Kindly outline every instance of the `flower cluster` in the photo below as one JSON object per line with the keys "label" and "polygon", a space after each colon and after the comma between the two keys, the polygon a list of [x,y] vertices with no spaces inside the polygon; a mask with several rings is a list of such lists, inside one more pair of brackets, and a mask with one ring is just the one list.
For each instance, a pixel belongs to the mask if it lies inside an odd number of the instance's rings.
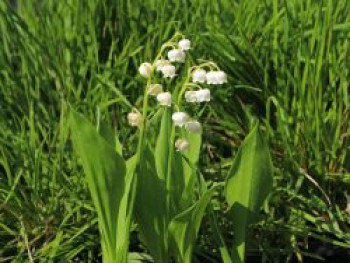
{"label": "flower cluster", "polygon": [[[191,40],[183,38],[176,43],[172,40],[164,44],[157,58],[153,63],[147,62],[142,63],[139,68],[139,72],[141,76],[148,79],[147,90],[147,95],[155,96],[159,105],[167,107],[170,107],[174,104],[176,108],[180,108],[175,103],[183,98],[173,98],[172,94],[169,90],[165,90],[162,84],[156,83],[152,83],[158,71],[164,79],[172,79],[176,77],[176,68],[181,64],[185,63],[186,59],[187,53],[191,48]],[[206,61],[199,65],[194,66],[189,69],[187,78],[180,91],[174,94],[184,95],[184,98],[187,103],[196,103],[209,102],[211,99],[211,91],[207,88],[202,88],[201,85],[221,85],[227,82],[227,76],[214,62]],[[185,112],[179,110],[172,114],[172,120],[175,126],[186,129],[189,132],[198,134],[202,133],[202,126],[197,120],[193,119]],[[131,126],[140,126],[142,117],[139,112],[134,111],[128,114],[128,121]],[[190,147],[190,143],[183,138],[178,138],[175,143],[176,149],[181,152],[186,150]],[[166,52],[166,58],[162,56]]]}

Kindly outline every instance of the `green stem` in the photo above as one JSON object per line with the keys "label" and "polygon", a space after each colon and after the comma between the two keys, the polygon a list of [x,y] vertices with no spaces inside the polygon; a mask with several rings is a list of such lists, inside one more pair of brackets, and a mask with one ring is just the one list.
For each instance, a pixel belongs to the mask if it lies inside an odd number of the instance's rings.
{"label": "green stem", "polygon": [[144,93],[143,103],[142,114],[142,123],[140,129],[140,134],[137,151],[137,162],[138,164],[141,160],[141,153],[143,149],[144,143],[144,138],[145,130],[147,123],[147,119],[148,101],[148,95],[147,91],[148,87],[150,84],[150,79],[152,78],[148,78],[148,79],[145,92]]}
{"label": "green stem", "polygon": [[175,88],[174,94],[177,95],[176,101],[179,109],[179,111],[181,107],[182,97],[183,94],[189,85],[190,83],[189,84],[190,77],[190,73],[189,73],[186,78],[184,84],[182,85],[180,90],[176,89]]}

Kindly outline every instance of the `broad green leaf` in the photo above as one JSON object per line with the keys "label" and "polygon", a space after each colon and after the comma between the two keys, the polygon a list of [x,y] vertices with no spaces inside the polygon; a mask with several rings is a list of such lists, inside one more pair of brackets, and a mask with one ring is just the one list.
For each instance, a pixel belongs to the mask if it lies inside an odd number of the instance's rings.
{"label": "broad green leaf", "polygon": [[115,147],[115,149],[120,156],[122,156],[122,146],[118,138],[114,133],[112,129],[106,123],[102,122],[101,121],[99,128],[99,133],[105,140],[109,142],[112,147]]}
{"label": "broad green leaf", "polygon": [[160,177],[164,181],[167,176],[168,166],[168,158],[170,149],[169,140],[170,139],[172,126],[171,115],[170,109],[165,109],[162,116],[160,128],[159,133],[156,144],[155,151],[155,159],[156,169],[159,179]]}
{"label": "broad green leaf", "polygon": [[[196,165],[199,159],[202,138],[201,134],[192,133],[185,130],[182,130],[182,137],[186,139],[190,144],[188,150],[184,152],[184,154],[193,165]],[[187,164],[184,166],[185,174],[189,175],[189,174],[193,173],[193,168]]]}
{"label": "broad green leaf", "polygon": [[179,213],[179,211],[183,211],[190,206],[184,207],[182,205],[182,200],[183,196],[182,194],[184,190],[185,186],[185,179],[183,171],[183,158],[180,152],[174,151],[173,153],[172,160],[173,164],[172,171],[172,175],[167,179],[172,181],[170,181],[169,185],[171,186],[169,190],[170,195],[170,205],[169,218],[171,218]]}
{"label": "broad green leaf", "polygon": [[79,114],[71,110],[70,115],[70,121],[72,138],[75,151],[81,159],[86,176],[86,178],[93,202],[97,212],[98,216],[102,239],[102,245],[104,253],[103,257],[106,262],[126,262],[127,255],[130,225],[125,222],[130,222],[130,219],[124,217],[130,214],[130,208],[125,205],[125,200],[129,195],[127,183],[131,183],[129,177],[126,183],[126,168],[125,163],[121,156],[115,151],[114,146],[98,133],[96,128],[89,123],[86,119]]}
{"label": "broad green leaf", "polygon": [[200,226],[205,210],[213,195],[215,191],[215,186],[213,188],[205,192],[196,203],[186,210],[182,212],[176,216],[172,219],[169,225],[169,229],[173,251],[174,256],[177,262],[182,263],[191,263],[192,253],[193,248]]}
{"label": "broad green leaf", "polygon": [[117,247],[116,255],[122,254],[124,253],[124,249],[128,249],[129,242],[130,228],[132,222],[133,211],[135,200],[135,196],[137,181],[137,176],[136,178],[135,173],[137,162],[136,155],[127,160],[126,163],[125,188],[124,193],[120,202],[119,208],[119,212],[117,220],[118,224],[117,225],[117,242],[123,245]]}
{"label": "broad green leaf", "polygon": [[116,138],[113,131],[105,122],[101,122],[98,127],[98,132],[103,138],[104,139],[109,143],[111,147],[114,147],[116,143]]}
{"label": "broad green leaf", "polygon": [[166,201],[165,184],[165,180],[158,177],[156,170],[154,156],[148,146],[146,146],[144,151],[142,160],[139,166],[137,176],[137,186],[135,207],[136,219],[137,220],[142,238],[156,262],[168,262],[168,256],[167,219]]}
{"label": "broad green leaf", "polygon": [[193,200],[195,200],[195,194],[196,184],[198,180],[196,173],[196,165],[198,161],[199,157],[201,142],[201,135],[191,133],[181,130],[181,138],[184,138],[188,140],[190,144],[189,149],[182,153],[175,151],[173,152],[172,159],[173,166],[172,167],[172,176],[167,179],[172,181],[170,182],[171,188],[171,199],[170,218],[171,218],[179,213],[179,211],[183,211],[193,205]]}
{"label": "broad green leaf", "polygon": [[201,134],[196,134],[183,130],[182,133],[182,137],[186,139],[190,144],[189,149],[183,154],[186,159],[182,159],[183,172],[184,180],[184,184],[183,189],[181,195],[181,208],[184,209],[190,206],[194,198],[194,191],[195,185],[198,180],[196,173],[195,166],[196,168],[199,158],[202,139]]}
{"label": "broad green leaf", "polygon": [[163,180],[168,187],[166,190],[166,201],[169,206],[167,208],[167,217],[170,218],[178,213],[179,209],[181,199],[183,190],[185,186],[185,181],[183,173],[182,160],[181,154],[174,150],[174,145],[175,129],[172,124],[171,113],[169,109],[165,109],[162,116],[161,122],[154,155],[156,167],[157,174],[159,178]]}
{"label": "broad green leaf", "polygon": [[251,223],[268,194],[272,185],[272,177],[273,169],[268,146],[266,140],[256,124],[242,144],[234,160],[226,181],[225,192],[225,196],[228,203],[233,220],[234,238],[233,262],[244,262],[245,241],[246,229],[249,223]]}

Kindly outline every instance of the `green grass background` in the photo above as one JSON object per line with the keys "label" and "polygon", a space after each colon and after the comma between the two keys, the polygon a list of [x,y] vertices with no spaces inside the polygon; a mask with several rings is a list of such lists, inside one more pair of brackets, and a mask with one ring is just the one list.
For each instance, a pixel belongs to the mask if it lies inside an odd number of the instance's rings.
{"label": "green grass background", "polygon": [[[262,221],[250,229],[252,239],[248,248],[248,255],[259,253],[268,262],[284,262],[294,257],[320,257],[313,253],[311,244],[315,241],[346,249],[350,248],[349,215],[344,212],[347,204],[346,191],[350,195],[350,13],[350,2],[346,0],[231,0],[119,0],[41,0],[18,0],[16,6],[11,8],[7,1],[0,1],[0,261],[38,262],[79,260],[92,263],[100,254],[96,214],[92,205],[79,160],[73,155],[66,124],[67,104],[71,105],[94,122],[105,120],[118,131],[126,153],[131,155],[135,149],[136,133],[127,125],[126,115],[132,105],[139,105],[144,86],[137,72],[139,64],[153,58],[162,44],[177,31],[184,33],[193,43],[192,54],[196,57],[215,60],[228,75],[229,83],[212,91],[213,98],[203,111],[204,128],[203,149],[201,168],[208,180],[221,181],[233,155],[248,131],[252,120],[259,117],[268,134],[275,167],[274,188],[262,212]],[[205,219],[195,253],[209,262],[220,262],[209,223]],[[220,225],[229,243],[232,238],[230,224],[225,215],[225,206],[217,201],[216,207],[221,219]],[[132,237],[130,251],[144,251],[135,231]]]}

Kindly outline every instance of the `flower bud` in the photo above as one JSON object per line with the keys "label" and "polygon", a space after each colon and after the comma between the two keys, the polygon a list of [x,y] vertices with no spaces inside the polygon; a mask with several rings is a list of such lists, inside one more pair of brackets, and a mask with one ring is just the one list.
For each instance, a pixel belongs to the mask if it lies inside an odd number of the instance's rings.
{"label": "flower bud", "polygon": [[183,112],[176,112],[172,114],[172,119],[173,121],[175,126],[177,126],[181,127],[188,121],[188,117],[187,113]]}
{"label": "flower bud", "polygon": [[133,112],[128,113],[127,118],[130,126],[137,127],[141,125],[142,121],[142,117],[140,113],[141,112],[135,111],[131,111]]}
{"label": "flower bud", "polygon": [[172,98],[170,92],[162,92],[157,95],[157,101],[158,101],[160,105],[165,106],[166,106],[170,107],[172,102]]}
{"label": "flower bud", "polygon": [[175,71],[175,66],[174,66],[170,64],[168,65],[164,65],[161,70],[162,74],[163,72],[163,77],[168,78],[172,78],[176,76]]}
{"label": "flower bud", "polygon": [[181,63],[185,62],[185,58],[186,56],[185,52],[180,49],[173,49],[168,52],[168,58],[170,62],[181,62]]}
{"label": "flower bud", "polygon": [[151,84],[150,86],[149,84],[148,90],[148,94],[151,95],[155,96],[158,95],[158,94],[163,92],[163,88],[161,84]]}
{"label": "flower bud", "polygon": [[144,63],[142,63],[139,68],[139,72],[143,77],[148,78],[150,76],[152,69],[152,65],[150,63],[146,62]]}
{"label": "flower bud", "polygon": [[205,83],[206,79],[206,71],[202,69],[196,69],[198,70],[194,70],[192,74],[192,80],[194,83],[197,82],[201,83]]}
{"label": "flower bud", "polygon": [[186,51],[190,49],[191,44],[190,40],[186,39],[181,39],[183,40],[180,40],[178,44],[181,50]]}
{"label": "flower bud", "polygon": [[189,147],[189,142],[185,139],[177,139],[175,142],[175,146],[177,150],[177,151],[181,152],[186,151]]}
{"label": "flower bud", "polygon": [[201,124],[197,121],[188,121],[190,122],[186,122],[185,125],[184,124],[186,130],[192,133],[196,133],[198,134],[202,133],[202,129]]}

